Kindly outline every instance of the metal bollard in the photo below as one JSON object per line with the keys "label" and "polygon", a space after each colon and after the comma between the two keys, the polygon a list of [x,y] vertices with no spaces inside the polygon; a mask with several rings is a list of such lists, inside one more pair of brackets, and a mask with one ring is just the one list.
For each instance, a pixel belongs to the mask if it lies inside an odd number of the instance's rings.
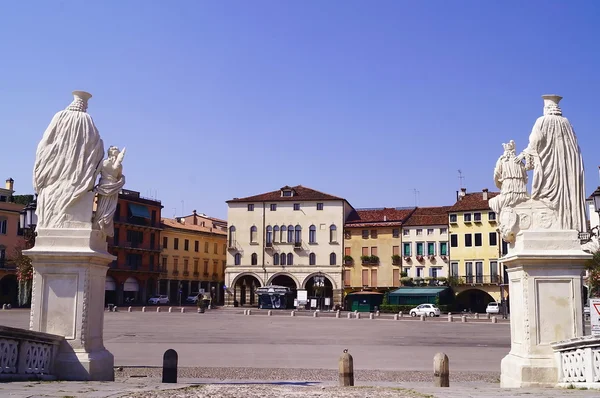
{"label": "metal bollard", "polygon": [[295,312],[296,311],[292,310],[290,315],[293,317],[295,316]]}
{"label": "metal bollard", "polygon": [[369,319],[372,319],[370,320],[374,319],[374,314],[372,313],[369,314]]}
{"label": "metal bollard", "polygon": [[426,320],[426,316],[424,315],[420,315],[420,319],[421,321],[425,321]]}
{"label": "metal bollard", "polygon": [[132,312],[132,308],[130,305],[128,308],[128,312]]}
{"label": "metal bollard", "polygon": [[185,313],[185,309],[183,306],[180,310],[181,313]]}
{"label": "metal bollard", "polygon": [[164,353],[163,358],[163,362],[162,383],[177,383],[177,375],[178,355],[176,351],[171,348]]}
{"label": "metal bollard", "polygon": [[461,318],[461,322],[466,323],[467,321],[467,317],[464,315],[462,315]]}
{"label": "metal bollard", "polygon": [[434,357],[433,365],[434,369],[434,387],[449,387],[449,359],[447,355],[443,353],[437,353]]}
{"label": "metal bollard", "polygon": [[159,312],[161,312],[161,307],[157,307],[156,310],[157,314]]}
{"label": "metal bollard", "polygon": [[398,320],[399,318],[398,314],[394,314],[394,320]]}
{"label": "metal bollard", "polygon": [[497,319],[494,315],[492,318],[491,316],[491,322],[495,324],[496,322],[497,324]]}
{"label": "metal bollard", "polygon": [[171,313],[172,313],[172,307],[169,307],[168,312]]}
{"label": "metal bollard", "polygon": [[272,316],[272,310],[268,310],[267,314],[268,316]]}
{"label": "metal bollard", "polygon": [[453,322],[453,317],[449,312],[448,317],[448,322]]}
{"label": "metal bollard", "polygon": [[353,360],[352,356],[349,354],[347,349],[344,349],[343,353],[339,360],[339,385],[342,387],[350,386],[354,386],[354,381]]}
{"label": "metal bollard", "polygon": [[141,309],[142,312],[146,312],[146,307],[142,307],[142,311]]}
{"label": "metal bollard", "polygon": [[318,316],[318,311],[316,311],[313,313],[313,317],[317,318]]}

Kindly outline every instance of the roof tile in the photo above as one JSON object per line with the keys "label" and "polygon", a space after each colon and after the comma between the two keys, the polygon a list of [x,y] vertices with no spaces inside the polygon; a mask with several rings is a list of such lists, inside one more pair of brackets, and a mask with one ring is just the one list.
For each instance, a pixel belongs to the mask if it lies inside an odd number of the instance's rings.
{"label": "roof tile", "polygon": [[[345,200],[342,198],[331,195],[309,188],[299,185],[294,187],[285,186],[275,191],[247,197],[243,198],[237,198],[227,201],[227,203],[246,202],[265,202],[288,201],[314,201],[321,200],[325,201],[330,200]],[[293,189],[295,192],[294,196],[287,196],[285,197],[280,194],[282,189]]]}
{"label": "roof tile", "polygon": [[417,208],[404,224],[406,226],[421,226],[440,225],[444,225],[448,224],[448,212],[451,206],[442,206],[440,207],[427,207]]}
{"label": "roof tile", "polygon": [[469,211],[478,210],[490,210],[488,202],[489,198],[490,199],[498,195],[500,192],[488,192],[488,200],[485,200],[483,198],[483,192],[476,192],[474,193],[468,193],[461,199],[457,201],[454,205],[450,207],[448,211],[451,212]]}
{"label": "roof tile", "polygon": [[415,210],[414,206],[410,208],[389,208],[356,210],[351,213],[346,222],[345,226],[350,228],[369,227],[400,226]]}

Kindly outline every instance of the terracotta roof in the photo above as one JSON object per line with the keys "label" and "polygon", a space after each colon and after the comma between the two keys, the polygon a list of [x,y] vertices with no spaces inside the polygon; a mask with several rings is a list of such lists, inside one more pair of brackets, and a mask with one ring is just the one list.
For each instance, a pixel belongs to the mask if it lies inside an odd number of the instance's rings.
{"label": "terracotta roof", "polygon": [[404,224],[406,226],[421,226],[440,225],[444,225],[448,224],[448,212],[451,206],[442,206],[440,207],[427,207],[417,208],[413,214],[408,218]]}
{"label": "terracotta roof", "polygon": [[459,200],[452,206],[448,210],[448,212],[457,212],[479,210],[490,210],[488,203],[489,198],[490,199],[498,195],[498,192],[488,192],[488,200],[485,200],[483,198],[483,192],[476,192],[474,193],[468,193],[460,200]]}
{"label": "terracotta roof", "polygon": [[174,219],[165,218],[161,218],[161,223],[163,228],[168,227],[166,228],[171,228],[185,230],[195,232],[199,232],[226,236],[227,232],[217,228],[204,227],[200,225],[187,224],[183,224]]}
{"label": "terracotta roof", "polygon": [[401,226],[404,221],[410,216],[415,209],[413,206],[409,208],[389,208],[367,209],[359,209],[351,212],[345,224],[345,227],[351,228],[368,227]]}
{"label": "terracotta roof", "polygon": [[[226,202],[226,203],[247,202],[265,202],[288,201],[316,201],[323,200],[321,201],[336,200],[345,200],[342,198],[328,194],[299,185],[298,186],[292,187],[287,186],[283,187],[278,190],[270,192],[243,198],[235,198]],[[290,189],[294,191],[294,196],[282,196],[280,191]]]}

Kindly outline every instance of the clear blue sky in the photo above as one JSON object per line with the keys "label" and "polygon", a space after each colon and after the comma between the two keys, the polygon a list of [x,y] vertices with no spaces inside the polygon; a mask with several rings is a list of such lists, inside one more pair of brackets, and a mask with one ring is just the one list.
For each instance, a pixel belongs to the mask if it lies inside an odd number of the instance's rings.
{"label": "clear blue sky", "polygon": [[588,195],[598,184],[600,137],[597,118],[600,111],[600,2],[534,1],[257,1],[50,1],[5,1],[0,3],[0,148],[0,178],[14,177],[18,193],[30,193],[35,148],[53,115],[70,104],[72,89],[92,92],[89,109],[106,144],[128,147],[124,168],[128,188],[163,200],[163,216],[181,215],[195,210],[219,217],[226,217],[226,200],[300,184],[347,198],[354,207],[409,206],[415,204],[413,189],[420,191],[420,206],[453,204],[459,184],[457,169],[462,169],[469,192],[493,187],[492,172],[503,142],[514,138],[519,151],[524,148],[535,119],[542,114],[541,94],[552,93],[563,95],[562,108],[575,127],[584,156]]}

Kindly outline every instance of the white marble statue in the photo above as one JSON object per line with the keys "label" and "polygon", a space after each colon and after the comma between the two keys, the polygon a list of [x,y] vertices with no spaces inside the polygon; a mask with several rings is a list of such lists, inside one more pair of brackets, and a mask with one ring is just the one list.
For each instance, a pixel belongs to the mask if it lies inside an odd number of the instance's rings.
{"label": "white marble statue", "polygon": [[544,115],[536,120],[529,138],[529,146],[517,157],[518,161],[529,156],[532,160],[533,172],[531,199],[541,201],[555,212],[556,222],[555,228],[561,230],[575,230],[580,232],[587,230],[585,204],[584,167],[581,153],[574,130],[567,118],[562,116],[562,112],[558,104],[562,97],[557,95],[544,95]]}
{"label": "white marble statue", "polygon": [[100,173],[100,179],[98,184],[95,188],[95,191],[98,195],[97,207],[94,219],[94,228],[100,230],[104,236],[113,237],[114,231],[113,217],[117,206],[119,193],[125,183],[125,177],[122,173],[122,164],[126,149],[119,151],[119,147],[111,146],[108,150],[108,158],[102,162]]}
{"label": "white marble statue", "polygon": [[91,98],[91,94],[81,91],[73,91],[74,100],[66,109],[57,113],[53,118],[37,148],[33,177],[33,188],[38,195],[37,204],[38,229],[59,228],[64,228],[70,225],[83,225],[91,223],[92,214],[82,214],[78,205],[81,200],[89,201],[89,192],[93,189],[97,175],[98,167],[102,160],[104,151],[103,142],[91,116],[86,113],[88,99]]}

